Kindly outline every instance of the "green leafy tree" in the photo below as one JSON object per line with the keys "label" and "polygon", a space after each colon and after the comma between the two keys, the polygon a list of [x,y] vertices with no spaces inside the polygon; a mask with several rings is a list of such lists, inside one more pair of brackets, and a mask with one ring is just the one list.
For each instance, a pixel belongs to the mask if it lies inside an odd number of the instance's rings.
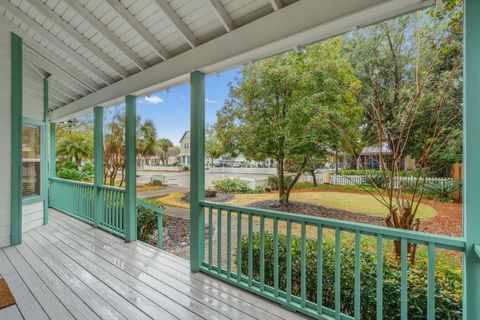
{"label": "green leafy tree", "polygon": [[212,126],[208,125],[206,126],[205,135],[205,151],[207,155],[211,157],[211,162],[213,165],[214,159],[218,158],[224,154],[224,148],[220,140],[217,136],[216,129]]}
{"label": "green leafy tree", "polygon": [[[227,152],[239,152],[249,158],[261,161],[270,157],[277,161],[277,173],[279,184],[279,199],[281,203],[288,203],[291,190],[311,159],[321,158],[330,152],[332,145],[338,143],[338,127],[349,126],[351,116],[359,112],[356,102],[356,97],[360,84],[354,75],[350,63],[340,55],[342,44],[341,37],[307,47],[302,53],[288,53],[269,58],[243,68],[242,79],[230,88],[230,97],[217,115],[218,119],[216,126],[217,134]],[[287,166],[297,170],[290,182],[286,184],[284,178]]]}

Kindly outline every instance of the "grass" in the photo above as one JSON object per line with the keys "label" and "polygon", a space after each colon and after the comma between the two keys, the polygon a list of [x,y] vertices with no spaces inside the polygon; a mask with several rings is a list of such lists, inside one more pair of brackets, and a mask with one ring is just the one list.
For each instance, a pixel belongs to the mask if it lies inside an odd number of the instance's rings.
{"label": "grass", "polygon": [[171,193],[166,196],[155,199],[153,201],[164,205],[176,207],[188,209],[191,208],[189,204],[185,202],[180,202],[180,198],[181,200],[185,195],[185,194],[177,192],[173,192],[175,193]]}
{"label": "grass", "polygon": [[[305,203],[315,205],[361,213],[372,216],[383,217],[387,216],[388,210],[370,195],[366,194],[347,193],[337,192],[296,192],[291,194],[290,199],[292,201]],[[268,193],[266,194],[236,194],[234,198],[230,203],[243,206],[247,206],[255,202],[269,200],[277,200],[279,196],[275,193]],[[437,213],[435,209],[425,204],[420,204],[417,214],[417,216],[421,221],[435,217]]]}
{"label": "grass", "polygon": [[138,192],[141,191],[150,191],[159,190],[165,187],[164,185],[159,185],[143,184],[139,184],[141,185],[137,185],[136,188]]}

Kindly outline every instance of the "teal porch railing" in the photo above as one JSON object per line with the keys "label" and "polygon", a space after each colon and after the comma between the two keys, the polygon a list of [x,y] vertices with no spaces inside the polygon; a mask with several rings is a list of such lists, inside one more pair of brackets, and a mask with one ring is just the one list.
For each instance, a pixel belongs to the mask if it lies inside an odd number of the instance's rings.
{"label": "teal porch railing", "polygon": [[[62,212],[69,215],[91,224],[95,224],[95,220],[99,221],[98,227],[121,238],[125,238],[125,189],[105,185],[99,186],[98,199],[95,193],[95,184],[50,177],[49,202],[49,206]],[[163,250],[163,221],[164,209],[141,199],[137,199],[137,207],[144,207],[156,213],[158,233],[157,246]],[[96,200],[101,202],[99,216],[96,220]]]}
{"label": "teal porch railing", "polygon": [[[427,319],[435,319],[435,253],[438,248],[461,252],[465,251],[465,243],[464,239],[357,223],[253,208],[241,207],[205,201],[200,201],[205,218],[205,239],[200,266],[201,271],[243,288],[279,303],[288,308],[318,319],[361,319],[362,286],[376,286],[376,319],[382,319],[384,302],[383,291],[384,274],[383,270],[384,240],[397,240],[401,247],[400,267],[401,274],[399,298],[402,306],[398,312],[401,319],[408,319],[408,263],[407,248],[410,243],[427,246],[428,269],[426,273],[427,307]],[[348,234],[353,238],[354,262],[353,297],[354,311],[349,315],[342,313],[341,295],[342,291],[341,274],[343,266],[341,255],[342,240]],[[375,283],[361,283],[362,251],[361,240],[367,237],[373,240],[372,246],[376,248]],[[334,249],[333,259],[334,263],[334,288],[323,288],[322,279],[326,272],[322,264],[323,245],[327,237],[332,241]],[[307,238],[316,240],[314,251],[317,258],[313,267],[310,258],[307,266],[307,253],[312,254],[312,247],[307,252]],[[334,306],[326,307],[323,303],[323,294],[325,290],[334,291]],[[286,241],[281,262],[279,255],[279,235]],[[307,286],[316,289],[316,297],[307,299]],[[292,246],[294,236],[299,238],[300,248]],[[267,232],[273,241],[267,248],[265,244]],[[281,268],[287,272],[280,274],[279,264],[287,264]],[[301,275],[292,282],[292,273]],[[265,261],[267,253],[274,261]],[[266,281],[267,269],[269,279],[274,281]],[[316,284],[314,277],[306,275],[316,274]],[[255,232],[257,241],[253,242]],[[291,255],[295,249],[297,254]],[[292,264],[296,269],[292,271]]]}
{"label": "teal porch railing", "polygon": [[50,178],[49,203],[51,207],[89,223],[94,223],[95,215],[94,217],[95,190],[93,184],[83,182],[66,180],[58,178]]}

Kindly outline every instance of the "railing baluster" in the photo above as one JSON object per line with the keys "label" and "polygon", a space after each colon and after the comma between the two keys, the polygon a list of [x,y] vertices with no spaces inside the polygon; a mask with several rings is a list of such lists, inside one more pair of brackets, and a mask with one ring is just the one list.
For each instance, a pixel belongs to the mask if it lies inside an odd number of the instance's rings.
{"label": "railing baluster", "polygon": [[113,213],[114,211],[112,222],[112,228],[114,231],[118,231],[117,227],[118,209],[118,192],[113,191]]}
{"label": "railing baluster", "polygon": [[354,319],[359,320],[361,316],[361,268],[360,264],[361,260],[361,235],[359,231],[355,231],[355,274],[354,297]]}
{"label": "railing baluster", "polygon": [[291,220],[287,220],[287,255],[286,259],[287,267],[287,302],[289,303],[291,302],[292,286],[292,253],[291,249],[292,245],[292,239]]}
{"label": "railing baluster", "polygon": [[217,232],[218,236],[217,253],[217,270],[218,274],[221,274],[222,262],[222,211],[221,209],[217,209]]}
{"label": "railing baluster", "polygon": [[301,305],[304,309],[305,308],[306,304],[306,224],[304,221],[301,225],[301,282],[300,286],[301,292]]}
{"label": "railing baluster", "polygon": [[427,320],[434,320],[435,318],[435,260],[435,250],[436,246],[435,243],[429,242],[428,245],[428,276],[427,281],[428,285],[427,294]]}
{"label": "railing baluster", "polygon": [[408,270],[407,259],[407,241],[404,237],[401,240],[401,320],[407,320],[408,316],[408,292],[407,283],[408,277],[407,279],[408,273],[407,275]]}
{"label": "railing baluster", "polygon": [[237,214],[237,282],[241,282],[242,272],[242,265],[241,267],[242,261],[242,233],[242,215],[240,211]]}
{"label": "railing baluster", "polygon": [[278,218],[274,218],[274,225],[273,229],[274,237],[274,242],[273,246],[274,254],[274,296],[278,298],[279,292],[279,250],[278,245],[279,247],[278,238]]}
{"label": "railing baluster", "polygon": [[252,214],[249,214],[248,217],[248,286],[252,288],[253,278],[253,218]]}
{"label": "railing baluster", "polygon": [[341,230],[337,227],[335,230],[335,319],[340,319],[341,305],[341,254],[340,256],[341,250]]}
{"label": "railing baluster", "polygon": [[228,210],[227,213],[227,275],[230,279],[231,275],[231,229],[231,210]]}
{"label": "railing baluster", "polygon": [[212,269],[212,242],[213,234],[212,236],[213,225],[212,227],[213,221],[213,216],[212,209],[210,206],[209,211],[209,223],[208,228],[209,232],[208,241],[208,268],[210,272]]}
{"label": "railing baluster", "polygon": [[265,228],[265,217],[261,215],[260,220],[260,262],[259,260],[260,266],[260,290],[262,291],[264,290],[265,280]]}
{"label": "railing baluster", "polygon": [[377,264],[376,269],[377,267],[376,274],[376,300],[377,304],[376,308],[377,314],[376,318],[379,320],[383,319],[383,238],[381,234],[377,234]]}
{"label": "railing baluster", "polygon": [[322,308],[323,306],[323,226],[318,224],[317,229],[317,312],[320,316],[323,312]]}

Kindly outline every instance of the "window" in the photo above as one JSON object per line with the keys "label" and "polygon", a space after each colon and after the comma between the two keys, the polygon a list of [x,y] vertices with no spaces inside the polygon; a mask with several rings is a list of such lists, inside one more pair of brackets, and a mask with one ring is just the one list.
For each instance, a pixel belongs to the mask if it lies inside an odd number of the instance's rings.
{"label": "window", "polygon": [[24,125],[22,132],[22,150],[23,166],[22,189],[22,198],[27,198],[35,196],[40,196],[41,176],[41,131],[40,127],[27,125]]}

